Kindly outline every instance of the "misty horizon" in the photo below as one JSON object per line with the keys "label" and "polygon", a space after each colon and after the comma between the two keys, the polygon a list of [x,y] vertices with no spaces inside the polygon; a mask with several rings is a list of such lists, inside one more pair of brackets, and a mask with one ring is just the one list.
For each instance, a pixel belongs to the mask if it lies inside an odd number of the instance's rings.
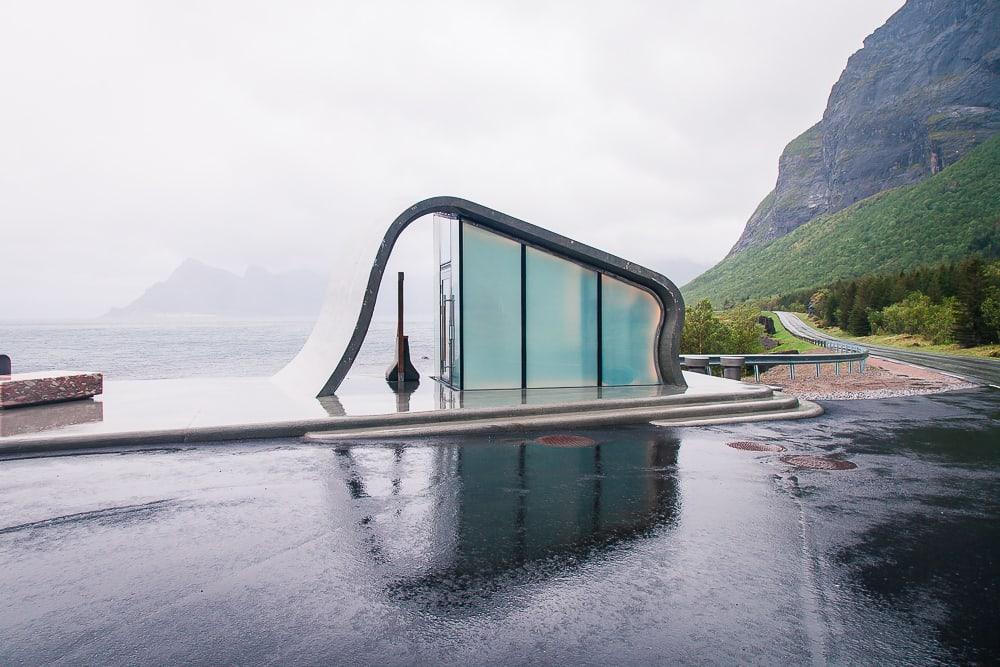
{"label": "misty horizon", "polygon": [[[0,159],[0,210],[5,248],[0,280],[11,286],[0,320],[90,318],[131,301],[190,256],[238,274],[255,265],[276,273],[299,269],[326,273],[340,248],[361,228],[382,233],[394,215],[417,200],[436,195],[462,196],[647,266],[683,284],[674,267],[708,268],[726,254],[757,204],[773,186],[781,147],[820,118],[829,93],[850,55],[902,2],[888,1],[839,3],[716,3],[694,7],[625,5],[578,12],[566,3],[540,8],[438,4],[416,7],[301,6],[275,15],[260,7],[220,4],[193,10],[167,4],[21,5],[10,7],[0,33],[0,72],[8,98],[0,109],[4,155]],[[389,268],[430,279],[430,225],[417,225],[404,236]]]}

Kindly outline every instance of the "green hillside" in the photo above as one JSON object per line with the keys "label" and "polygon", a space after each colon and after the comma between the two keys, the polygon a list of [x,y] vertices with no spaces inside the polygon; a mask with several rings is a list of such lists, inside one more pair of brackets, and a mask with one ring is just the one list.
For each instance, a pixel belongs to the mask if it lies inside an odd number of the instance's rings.
{"label": "green hillside", "polygon": [[961,258],[989,237],[995,245],[1000,235],[1000,134],[997,134],[946,169],[915,184],[900,187],[872,196],[836,213],[820,216],[766,246],[746,250],[723,261],[682,288],[685,300],[692,304],[705,297],[718,305],[781,294],[871,272],[901,270],[919,265]]}

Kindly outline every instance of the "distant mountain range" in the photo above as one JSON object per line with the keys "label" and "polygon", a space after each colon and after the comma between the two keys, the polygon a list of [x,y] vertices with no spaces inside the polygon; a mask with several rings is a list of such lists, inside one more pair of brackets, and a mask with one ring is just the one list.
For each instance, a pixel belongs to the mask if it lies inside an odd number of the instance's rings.
{"label": "distant mountain range", "polygon": [[[752,214],[740,238],[723,261],[681,289],[688,300],[708,297],[717,302],[769,296],[875,270],[904,268],[949,259],[971,252],[984,236],[1000,236],[1000,169],[995,146],[979,153],[971,165],[963,159],[1000,131],[1000,3],[996,0],[909,0],[851,56],[841,77],[833,87],[822,120],[787,145],[780,158],[777,184]],[[936,186],[919,188],[932,179]]]}
{"label": "distant mountain range", "polygon": [[137,319],[157,317],[210,316],[241,318],[313,318],[319,313],[325,294],[326,280],[320,274],[307,271],[272,273],[260,267],[250,267],[243,276],[211,266],[194,259],[187,259],[166,280],[153,285],[126,307],[112,309],[104,317],[120,319]]}

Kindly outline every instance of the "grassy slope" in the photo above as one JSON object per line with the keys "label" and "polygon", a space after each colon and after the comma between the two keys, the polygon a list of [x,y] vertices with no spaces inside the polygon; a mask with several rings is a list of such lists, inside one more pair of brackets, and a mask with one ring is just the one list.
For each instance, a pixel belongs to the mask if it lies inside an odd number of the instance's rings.
{"label": "grassy slope", "polygon": [[838,327],[821,327],[815,319],[808,318],[802,313],[802,319],[806,320],[815,328],[823,331],[833,336],[861,344],[866,344],[913,350],[923,352],[942,353],[953,355],[996,358],[1000,356],[1000,345],[994,344],[963,348],[956,344],[935,344],[919,336],[906,334],[888,335],[875,335],[860,337],[853,336]]}
{"label": "grassy slope", "polygon": [[796,337],[789,333],[783,326],[779,318],[772,312],[764,311],[761,314],[772,318],[775,325],[776,333],[771,337],[780,343],[779,347],[773,349],[768,352],[773,353],[784,353],[793,350],[804,353],[810,350],[817,349],[817,346]]}
{"label": "grassy slope", "polygon": [[725,300],[740,301],[777,295],[875,271],[892,271],[964,257],[967,253],[970,243],[977,235],[996,230],[1000,215],[1000,137],[999,133],[943,171],[916,184],[900,187],[872,196],[836,213],[821,216],[763,247],[750,249],[723,261],[682,288],[685,300],[691,304],[707,297],[720,306]]}

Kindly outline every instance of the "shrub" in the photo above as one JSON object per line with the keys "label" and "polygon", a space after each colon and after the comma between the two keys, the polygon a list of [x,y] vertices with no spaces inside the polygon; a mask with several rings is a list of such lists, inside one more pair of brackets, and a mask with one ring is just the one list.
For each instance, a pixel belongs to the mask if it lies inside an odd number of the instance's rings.
{"label": "shrub", "polygon": [[755,321],[760,312],[751,306],[742,306],[726,312],[720,317],[716,315],[709,300],[702,300],[693,307],[686,309],[685,320],[681,343],[681,354],[749,354],[763,352],[762,336],[763,328]]}
{"label": "shrub", "polygon": [[707,299],[699,302],[692,308],[687,308],[681,342],[681,354],[704,354],[718,351],[725,339],[724,325],[716,316],[710,303]]}
{"label": "shrub", "polygon": [[919,292],[911,292],[901,301],[871,314],[872,332],[880,334],[904,334],[917,335],[927,339],[936,344],[951,343],[951,333],[955,325],[955,306],[954,299],[946,299],[936,305],[930,297]]}
{"label": "shrub", "polygon": [[741,306],[725,312],[720,318],[724,329],[724,337],[720,354],[752,354],[764,352],[762,339],[764,334],[764,329],[757,321],[760,314],[759,310],[750,306]]}

